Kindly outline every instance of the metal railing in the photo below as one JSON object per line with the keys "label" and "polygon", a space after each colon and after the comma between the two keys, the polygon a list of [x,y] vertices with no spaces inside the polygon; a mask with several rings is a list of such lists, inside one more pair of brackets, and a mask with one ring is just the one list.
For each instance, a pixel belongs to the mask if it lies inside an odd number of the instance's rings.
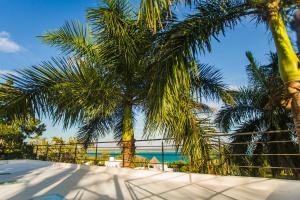
{"label": "metal railing", "polygon": [[[110,141],[104,141],[102,142],[93,142],[89,145],[87,149],[83,149],[83,143],[74,143],[52,144],[40,144],[34,145],[33,149],[35,159],[68,162],[77,163],[81,161],[87,162],[88,161],[93,161],[96,163],[99,161],[107,161],[109,156],[115,157],[122,156],[125,148],[128,148],[122,146],[122,142]],[[153,164],[162,164],[162,168],[165,163],[164,156],[170,152],[174,153],[174,155],[168,155],[170,156],[180,156],[180,154],[176,152],[174,145],[167,145],[163,143],[168,139],[150,139],[148,140],[134,140],[134,147],[135,155],[148,154],[151,150],[151,154],[149,156],[157,157],[162,161]],[[131,161],[135,164],[140,163],[147,163],[146,158],[145,161]],[[136,144],[143,142],[145,144],[139,145]],[[166,146],[168,148],[166,153],[165,150]],[[156,144],[148,144],[155,142]]]}
{"label": "metal railing", "polygon": [[[300,157],[299,150],[292,132],[287,130],[282,130],[278,131],[257,132],[239,133],[208,133],[204,136],[210,141],[206,144],[210,146],[209,158],[205,158],[205,162],[199,171],[191,166],[191,159],[193,156],[185,156],[180,153],[180,145],[174,146],[171,139],[160,139],[134,140],[135,156],[132,161],[133,167],[140,167],[147,169],[154,165],[161,165],[160,170],[165,171],[165,166],[172,167],[174,171],[192,171],[225,175],[243,175],[262,176],[268,176],[288,178],[300,178]],[[98,165],[103,165],[111,156],[123,161],[124,166],[124,151],[125,147],[120,143],[113,141],[104,141],[102,142],[93,142],[85,150],[82,143],[60,144],[56,144],[34,145],[34,154],[36,159],[64,162],[77,163],[88,163]],[[245,141],[233,141],[232,137],[241,139],[246,136],[252,138]],[[153,156],[157,158],[158,162],[149,162]],[[243,152],[237,148],[244,145]],[[256,150],[259,145],[260,151]],[[204,163],[198,160],[197,163]],[[179,150],[178,154],[175,150]]]}

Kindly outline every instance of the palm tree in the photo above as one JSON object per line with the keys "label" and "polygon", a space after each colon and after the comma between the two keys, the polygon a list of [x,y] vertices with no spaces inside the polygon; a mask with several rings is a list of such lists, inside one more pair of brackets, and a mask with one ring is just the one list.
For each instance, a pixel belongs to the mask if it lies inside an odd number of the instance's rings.
{"label": "palm tree", "polygon": [[[295,8],[299,7],[300,3],[298,0],[203,0],[195,1],[185,0],[186,5],[192,5],[195,9],[195,14],[188,15],[188,17],[182,21],[178,22],[176,28],[170,31],[174,37],[170,37],[173,42],[178,41],[184,48],[180,53],[185,54],[187,49],[191,50],[195,53],[198,49],[202,49],[204,44],[210,51],[210,39],[216,37],[221,33],[224,33],[226,28],[233,29],[240,21],[248,16],[258,23],[265,23],[271,32],[274,40],[277,52],[278,58],[280,76],[284,83],[289,96],[292,100],[292,109],[295,126],[298,136],[298,143],[300,143],[300,92],[299,94],[300,85],[298,81],[300,78],[300,72],[298,68],[299,60],[293,48],[286,29],[285,20],[290,13],[292,13]],[[163,26],[159,17],[161,12],[167,12],[171,16],[170,12],[174,6],[183,1],[161,0],[142,0],[140,8],[140,18],[145,17],[148,24],[154,31]],[[179,34],[181,37],[177,38]]]}
{"label": "palm tree", "polygon": [[[236,91],[232,91],[235,104],[230,105],[226,105],[217,113],[216,122],[222,130],[227,132],[233,129],[238,133],[247,132],[255,132],[253,131],[263,132],[279,130],[279,133],[251,135],[233,135],[231,139],[232,143],[232,152],[235,154],[246,154],[250,151],[256,154],[280,154],[297,153],[297,147],[296,143],[278,143],[278,141],[294,141],[295,137],[292,117],[290,110],[289,96],[285,90],[284,82],[280,79],[277,55],[272,53],[270,55],[270,64],[259,66],[257,62],[249,51],[246,53],[249,63],[246,69],[248,74],[249,84],[247,87],[243,87]],[[274,167],[288,167],[295,168],[299,167],[299,157],[291,156],[254,156],[251,161],[246,157],[234,157],[233,161],[239,165],[244,166],[254,165],[255,166],[262,166],[266,159],[272,168],[272,172],[274,177],[278,176],[281,170]],[[249,172],[258,177],[258,168],[254,168]],[[299,176],[299,170],[293,170],[295,177]],[[237,145],[233,144],[244,142],[247,144]],[[287,133],[283,130],[289,130]]]}
{"label": "palm tree", "polygon": [[[181,153],[189,158],[193,167],[197,171],[206,172],[209,159],[210,145],[211,142],[207,136],[211,130],[204,125],[207,124],[207,115],[213,112],[212,108],[202,102],[204,100],[208,101],[217,100],[222,100],[227,103],[231,103],[231,97],[228,93],[227,85],[223,83],[220,71],[214,69],[210,66],[201,64],[194,66],[187,61],[182,65],[176,62],[172,67],[172,61],[174,57],[170,56],[165,56],[162,52],[161,56],[166,60],[154,64],[151,69],[155,72],[150,73],[149,83],[150,87],[147,97],[147,103],[145,107],[146,114],[145,135],[150,136],[158,132],[165,138],[170,138],[172,143],[181,151]],[[165,76],[168,70],[174,70],[171,77]]]}
{"label": "palm tree", "polygon": [[56,31],[48,32],[41,37],[42,41],[49,45],[58,47],[68,57],[54,59],[50,62],[44,62],[40,65],[19,71],[17,75],[9,75],[5,77],[14,80],[16,92],[2,91],[5,95],[3,109],[7,109],[8,113],[21,114],[29,107],[32,113],[49,114],[57,122],[63,122],[65,128],[76,124],[80,125],[78,137],[86,146],[100,135],[104,135],[112,130],[116,138],[122,141],[125,167],[131,167],[134,153],[134,129],[133,131],[135,109],[142,105],[145,91],[145,83],[146,71],[140,63],[151,43],[151,32],[137,24],[129,4],[125,1],[118,1],[108,0],[102,2],[101,7],[87,10],[87,17],[93,29],[83,26],[78,21],[67,23]]}
{"label": "palm tree", "polygon": [[[151,59],[147,59],[143,64],[148,67],[149,75],[148,81],[149,89],[147,95],[147,103],[145,108],[146,114],[146,119],[145,134],[150,135],[157,130],[166,138],[172,138],[176,145],[184,144],[192,148],[186,148],[194,152],[198,151],[200,157],[202,151],[199,145],[201,138],[199,134],[206,132],[201,126],[201,113],[211,110],[203,103],[203,100],[214,101],[222,101],[230,103],[231,98],[227,90],[227,85],[222,81],[222,77],[219,71],[214,69],[210,66],[203,64],[198,64],[197,53],[202,52],[207,48],[210,48],[210,36],[215,33],[209,30],[204,30],[197,28],[189,29],[189,24],[177,23],[175,14],[168,18],[166,13],[162,11],[164,17],[162,22],[163,28],[157,24],[154,25],[157,31],[155,35],[155,42],[150,50]],[[140,21],[147,22],[147,14],[145,15],[140,15]],[[201,32],[200,36],[194,33],[196,31]],[[191,146],[199,147],[197,150]],[[189,21],[192,25],[195,21]]]}
{"label": "palm tree", "polygon": [[[193,78],[188,80],[188,90],[183,89],[175,95],[182,97],[174,103],[169,95],[171,101],[164,104],[165,112],[164,118],[154,118],[159,115],[149,108],[155,105],[153,99],[159,96],[161,90],[152,84],[155,79],[166,80],[170,89],[173,83],[164,77],[160,70],[165,71],[172,65],[176,65],[175,61],[168,64],[168,59],[159,48],[161,47],[164,35],[154,34],[142,24],[137,22],[134,14],[127,2],[119,0],[105,0],[100,7],[88,10],[87,17],[93,29],[85,27],[78,22],[67,23],[56,31],[48,32],[40,37],[45,43],[59,48],[67,56],[63,58],[56,58],[51,61],[20,71],[15,75],[11,74],[3,77],[14,81],[13,90],[8,89],[0,91],[2,95],[0,111],[6,110],[6,114],[21,115],[29,112],[33,114],[44,115],[50,115],[55,122],[63,122],[65,128],[75,125],[79,125],[78,138],[87,146],[92,141],[101,136],[113,131],[116,138],[123,143],[124,167],[131,167],[134,154],[134,131],[133,127],[135,112],[139,108],[146,112],[147,126],[148,133],[156,132],[155,122],[165,125],[170,137],[179,131],[190,130],[196,130],[195,126],[198,122],[196,114],[200,111],[210,109],[195,98],[197,94],[214,99],[227,95],[225,90],[226,86],[221,80],[220,72],[209,66],[197,64],[189,55],[180,57],[186,61],[181,67],[185,70],[183,74]],[[173,117],[178,117],[180,120],[177,127],[171,126],[176,124]],[[176,145],[184,139],[178,135]],[[178,77],[181,82],[186,77]],[[163,68],[153,67],[158,65]],[[171,27],[171,22],[167,22]],[[191,129],[183,128],[186,126]]]}

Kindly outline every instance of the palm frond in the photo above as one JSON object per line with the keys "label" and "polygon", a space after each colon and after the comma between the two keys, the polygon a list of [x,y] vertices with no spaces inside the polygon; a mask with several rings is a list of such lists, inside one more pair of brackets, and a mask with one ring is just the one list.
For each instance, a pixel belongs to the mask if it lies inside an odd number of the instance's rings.
{"label": "palm frond", "polygon": [[[186,156],[191,160],[191,164],[199,169],[200,168],[204,169],[207,167],[208,161],[210,158],[209,152],[211,152],[212,148],[210,144],[209,137],[207,137],[207,130],[204,128],[198,125],[195,126],[197,127],[190,127],[190,128],[194,129],[190,131],[189,130],[190,134],[185,134],[185,137],[182,137],[179,144],[181,144],[182,148],[180,149],[182,154]],[[198,121],[199,124],[202,124],[204,122]]]}
{"label": "palm frond", "polygon": [[127,0],[104,0],[102,1],[101,2],[101,6],[100,6],[96,8],[91,8],[87,10],[87,18],[91,23],[95,32],[99,33],[104,32],[108,33],[112,36],[117,36],[117,37],[126,35],[126,29],[129,24],[128,24],[132,19],[133,21],[133,12],[129,3]]}
{"label": "palm frond", "polygon": [[267,82],[263,73],[259,67],[259,65],[253,56],[253,55],[250,51],[246,52],[246,56],[249,62],[250,63],[246,66],[246,70],[250,84],[251,84],[257,87],[266,87]]}
{"label": "palm frond", "polygon": [[[271,53],[270,56],[270,64],[266,65],[258,65],[253,56],[249,51],[246,55],[250,63],[246,68],[250,84],[248,87],[244,87],[233,93],[235,104],[233,105],[227,105],[222,108],[221,109],[218,114],[216,120],[220,127],[227,131],[231,128],[238,127],[239,132],[248,129],[249,129],[250,124],[255,124],[256,128],[261,130],[278,129],[282,129],[282,121],[284,118],[286,123],[291,120],[283,102],[287,99],[284,85],[280,78],[278,70],[278,63],[276,55]],[[255,127],[252,126],[253,130]]]}
{"label": "palm frond", "polygon": [[113,120],[114,120],[111,116],[107,116],[97,115],[98,116],[90,117],[92,118],[86,117],[86,118],[80,127],[77,133],[77,137],[79,141],[83,143],[85,149],[86,148],[87,148],[90,143],[97,140],[99,137],[103,137],[109,133],[113,126]]}
{"label": "palm frond", "polygon": [[151,28],[156,32],[158,27],[162,25],[161,21],[161,16],[163,12],[168,12],[170,17],[172,10],[172,5],[179,3],[184,2],[189,5],[193,4],[196,8],[196,11],[199,18],[201,14],[201,20],[199,20],[199,24],[203,20],[207,22],[210,18],[212,24],[214,22],[217,27],[222,23],[227,24],[229,18],[237,20],[241,17],[249,14],[249,9],[256,6],[246,3],[248,1],[240,0],[234,0],[236,1],[228,0],[197,0],[193,1],[189,0],[182,1],[178,0],[173,1],[171,0],[143,0],[140,5],[139,15],[139,19],[146,21],[147,25]]}
{"label": "palm frond", "polygon": [[111,112],[115,106],[117,101],[119,88],[113,83],[109,81],[109,76],[103,77],[98,73],[96,68],[91,67],[87,62],[68,59],[53,59],[53,62],[44,62],[38,66],[34,66],[28,69],[18,71],[16,75],[8,75],[4,78],[13,80],[14,84],[10,90],[14,92],[7,91],[3,94],[5,98],[1,98],[4,102],[1,106],[0,110],[6,110],[12,114],[23,114],[31,110],[35,111],[39,115],[44,114],[48,114],[52,116],[55,122],[63,122],[65,127],[73,125],[85,119],[85,112],[91,114],[100,112],[107,113]]}
{"label": "palm frond", "polygon": [[78,21],[70,21],[72,22],[67,22],[61,27],[58,30],[52,31],[47,32],[41,36],[39,36],[43,42],[52,46],[58,47],[62,52],[68,54],[73,53],[80,56],[83,56],[87,54],[96,54],[92,52],[95,48],[93,45],[93,40],[91,31],[87,25],[86,27],[83,25]]}
{"label": "palm frond", "polygon": [[[230,27],[234,27],[241,17],[244,10],[244,4],[238,4],[236,9],[234,9],[229,12],[218,5],[211,4],[208,5],[212,8],[208,9],[203,5],[199,5],[200,12],[194,15],[189,16],[188,18],[169,27],[169,29],[161,33],[157,34],[157,39],[154,48],[154,50],[150,53],[155,56],[146,63],[150,70],[151,86],[150,84],[149,96],[155,97],[149,103],[150,110],[149,114],[154,113],[160,113],[164,102],[171,106],[172,102],[177,102],[180,97],[176,92],[182,92],[179,90],[190,91],[190,73],[196,66],[194,61],[197,54],[201,51],[210,50],[211,48],[210,44],[211,38],[215,37],[224,32],[225,28]],[[221,96],[229,98],[225,92]],[[175,109],[176,105],[177,104],[173,104]],[[227,5],[228,7],[233,5]]]}
{"label": "palm frond", "polygon": [[140,46],[143,42],[145,44],[144,49],[147,48],[148,43],[144,42],[149,38],[145,37],[151,35],[143,30],[146,30],[137,24],[133,16],[133,12],[129,3],[125,0],[108,0],[103,2],[99,7],[87,10],[87,17],[93,28],[93,32],[96,37],[97,42],[99,46],[100,50],[99,54],[108,59],[112,62],[119,62],[119,65],[123,65],[128,66],[128,65],[135,66],[137,65],[138,55],[141,49]]}
{"label": "palm frond", "polygon": [[171,10],[172,4],[172,0],[142,0],[140,4],[139,15],[138,13],[139,18],[139,22],[140,21],[146,22],[151,29],[155,32],[160,28],[162,27],[163,23],[162,24],[163,18],[163,14],[166,14],[166,18],[171,17],[172,12]]}
{"label": "palm frond", "polygon": [[219,127],[222,130],[226,132],[230,130],[232,128],[240,125],[246,120],[252,119],[261,115],[261,111],[259,107],[256,105],[259,104],[255,101],[260,101],[260,99],[255,99],[260,96],[260,91],[258,90],[254,90],[250,88],[241,88],[239,91],[234,93],[233,96],[234,100],[234,104],[230,105],[226,105],[222,107],[220,111],[218,112],[216,117],[215,122]]}
{"label": "palm frond", "polygon": [[122,140],[123,130],[123,121],[124,111],[123,107],[119,107],[121,108],[118,108],[116,112],[115,127],[113,129],[114,136],[114,140],[119,142],[120,141]]}
{"label": "palm frond", "polygon": [[191,74],[192,79],[191,83],[192,89],[199,97],[208,100],[221,100],[226,103],[232,103],[233,99],[228,91],[228,89],[227,85],[223,82],[223,78],[220,71],[215,69],[211,66],[204,64],[198,64],[198,69],[196,73],[195,72]]}

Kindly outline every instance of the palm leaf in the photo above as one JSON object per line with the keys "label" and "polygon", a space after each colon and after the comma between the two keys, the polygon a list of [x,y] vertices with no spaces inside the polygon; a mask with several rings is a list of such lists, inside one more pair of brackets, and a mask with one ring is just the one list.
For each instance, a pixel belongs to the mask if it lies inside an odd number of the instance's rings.
{"label": "palm leaf", "polygon": [[250,84],[252,84],[257,87],[266,87],[267,82],[265,79],[265,75],[261,70],[258,66],[259,66],[257,62],[254,58],[252,53],[250,52],[246,52],[246,56],[249,62],[249,65],[246,66],[246,71],[248,75],[248,78],[250,82]]}
{"label": "palm leaf", "polygon": [[41,36],[40,37],[43,42],[52,46],[58,47],[61,51],[67,54],[73,53],[80,56],[83,56],[87,54],[95,54],[93,52],[96,47],[93,46],[93,40],[91,31],[88,26],[86,27],[82,25],[79,21],[70,21],[72,22],[67,22],[61,27],[58,30],[52,31],[47,32]]}
{"label": "palm leaf", "polygon": [[192,91],[194,91],[201,98],[208,100],[221,100],[226,103],[232,103],[233,100],[230,94],[229,94],[227,85],[222,81],[223,78],[219,70],[214,69],[213,67],[205,64],[198,64],[198,70],[191,75],[192,77]]}
{"label": "palm leaf", "polygon": [[[63,122],[65,127],[79,123],[85,119],[85,113],[87,112],[91,114],[99,112],[109,113],[114,107],[118,97],[118,88],[109,81],[109,77],[102,77],[95,68],[91,67],[86,63],[82,61],[77,61],[70,59],[53,59],[53,62],[44,62],[40,65],[29,68],[24,70],[18,71],[17,75],[8,75],[4,78],[13,80],[12,93],[6,90],[4,96],[8,98],[3,98],[4,104],[1,104],[1,110],[6,109],[12,114],[22,114],[26,113],[28,109],[35,111],[38,115],[45,114],[50,114],[53,118],[55,122]],[[7,100],[12,100],[15,102],[5,101]]]}
{"label": "palm leaf", "polygon": [[222,107],[220,111],[218,112],[216,117],[215,122],[222,130],[226,132],[230,130],[231,128],[236,126],[242,124],[244,120],[252,119],[252,118],[260,116],[261,112],[260,107],[258,107],[258,106],[260,99],[258,98],[260,94],[260,91],[258,90],[253,89],[249,88],[239,88],[241,89],[233,94],[234,102],[232,105],[228,105],[228,104]]}
{"label": "palm leaf", "polygon": [[90,143],[97,140],[100,136],[103,137],[107,135],[110,131],[112,128],[114,123],[113,122],[114,120],[112,116],[104,116],[99,114],[99,115],[92,117],[91,118],[87,117],[79,128],[77,135],[78,140],[83,143],[85,149],[87,148]]}

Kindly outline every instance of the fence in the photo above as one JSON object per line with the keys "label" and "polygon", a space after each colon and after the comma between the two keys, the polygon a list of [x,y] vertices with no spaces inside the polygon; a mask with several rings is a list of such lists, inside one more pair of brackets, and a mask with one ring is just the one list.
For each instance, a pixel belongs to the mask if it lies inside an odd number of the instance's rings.
{"label": "fence", "polygon": [[[57,161],[77,163],[80,163],[92,161],[98,165],[104,165],[103,161],[108,161],[109,157],[117,157],[123,161],[125,156],[123,152],[125,148],[122,144],[115,141],[107,141],[103,142],[92,142],[85,150],[82,143],[60,144],[54,144],[34,145],[33,150],[34,155],[35,159]],[[184,156],[182,156],[176,152],[174,145],[166,144],[167,139],[150,139],[148,140],[135,140],[134,143],[135,155],[139,157],[134,159],[132,162],[136,165],[142,165],[149,164],[149,160],[153,157],[156,157],[159,162],[153,162],[150,164],[162,165],[162,169],[167,162],[165,160],[165,156],[169,156],[180,157],[180,160],[185,160]]]}
{"label": "fence", "polygon": [[[158,168],[163,171],[172,168],[173,171],[189,171],[214,174],[227,175],[234,175],[257,176],[300,179],[300,159],[299,148],[296,142],[296,138],[293,132],[286,130],[279,131],[237,133],[208,133],[204,136],[208,142],[208,157],[203,156],[203,160],[193,160],[193,155],[187,156],[182,156],[180,144],[176,149],[172,142],[172,139],[161,139],[135,140],[135,157],[131,160],[132,166],[145,169],[153,168]],[[83,144],[79,143],[65,144],[57,144],[35,145],[33,149],[35,159],[75,163],[85,163],[99,165],[105,165],[105,161],[109,161],[109,157],[114,157],[118,160],[121,160],[124,167],[125,146],[114,141],[107,141],[105,142],[95,142],[90,144],[87,149],[83,149]]]}

